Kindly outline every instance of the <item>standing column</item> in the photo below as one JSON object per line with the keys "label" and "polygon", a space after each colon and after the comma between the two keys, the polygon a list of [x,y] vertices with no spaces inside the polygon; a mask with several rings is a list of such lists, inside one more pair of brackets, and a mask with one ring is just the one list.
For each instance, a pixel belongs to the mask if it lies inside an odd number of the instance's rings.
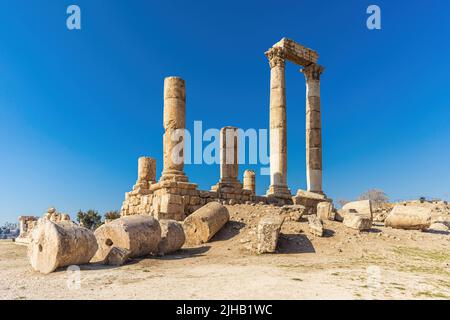
{"label": "standing column", "polygon": [[302,69],[302,73],[305,75],[306,81],[306,158],[307,190],[312,192],[323,193],[322,186],[322,148],[321,125],[320,94],[320,78],[321,74],[325,69],[321,66],[316,64],[312,64]]}
{"label": "standing column", "polygon": [[255,193],[255,172],[252,170],[246,170],[244,171],[243,184],[243,188],[252,192],[253,196]]}
{"label": "standing column", "polygon": [[226,183],[235,184],[238,180],[238,128],[228,126],[222,128],[220,132],[220,183]]}
{"label": "standing column", "polygon": [[241,189],[242,185],[238,179],[238,173],[239,169],[238,162],[238,128],[229,126],[221,128],[220,133],[220,178],[219,183],[212,187],[212,190],[218,190],[224,187],[228,187]]}
{"label": "standing column", "polygon": [[269,49],[265,54],[269,60],[271,70],[270,89],[270,176],[271,184],[267,193],[268,196],[273,196],[283,198],[290,198],[291,194],[287,186],[287,181],[286,177],[287,171],[287,139],[286,108],[285,77],[285,53],[282,48],[277,47]]}
{"label": "standing column", "polygon": [[166,77],[164,83],[164,125],[165,131],[163,139],[164,166],[160,181],[169,180],[187,182],[188,178],[184,173],[184,155],[185,103],[186,98],[185,87],[185,81],[179,77]]}
{"label": "standing column", "polygon": [[146,157],[142,156],[144,157],[139,157],[138,162],[138,178],[135,185],[135,189],[139,187],[144,189],[148,189],[150,184],[156,181],[156,160],[150,157]]}

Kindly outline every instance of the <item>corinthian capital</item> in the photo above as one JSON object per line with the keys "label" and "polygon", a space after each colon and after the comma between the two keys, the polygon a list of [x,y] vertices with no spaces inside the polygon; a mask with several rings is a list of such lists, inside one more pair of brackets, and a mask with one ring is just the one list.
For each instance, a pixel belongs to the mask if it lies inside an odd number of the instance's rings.
{"label": "corinthian capital", "polygon": [[276,66],[283,67],[285,66],[285,62],[286,54],[283,48],[278,47],[274,47],[269,49],[269,50],[265,52],[266,57],[269,59],[270,68],[272,68]]}
{"label": "corinthian capital", "polygon": [[320,77],[323,72],[325,68],[322,66],[314,63],[307,66],[305,67],[300,71],[304,74],[307,81],[310,80],[320,80]]}

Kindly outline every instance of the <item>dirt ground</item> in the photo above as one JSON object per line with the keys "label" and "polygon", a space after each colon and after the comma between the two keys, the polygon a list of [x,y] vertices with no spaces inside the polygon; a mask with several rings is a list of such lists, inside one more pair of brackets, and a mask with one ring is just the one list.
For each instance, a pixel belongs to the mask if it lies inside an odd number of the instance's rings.
{"label": "dirt ground", "polygon": [[341,222],[325,221],[325,236],[321,238],[310,234],[305,216],[300,222],[289,221],[284,223],[277,254],[257,255],[251,250],[255,245],[257,220],[264,215],[277,213],[280,209],[270,206],[228,205],[232,220],[215,236],[211,242],[199,247],[185,248],[173,255],[132,260],[130,264],[120,267],[103,266],[94,264],[81,266],[79,286],[72,284],[74,274],[63,269],[46,276],[32,271],[26,257],[26,247],[9,241],[0,241],[0,299],[7,299],[450,299],[450,235],[446,232],[428,232],[397,230],[384,227],[382,223],[375,223],[370,232],[360,232],[344,227]]}

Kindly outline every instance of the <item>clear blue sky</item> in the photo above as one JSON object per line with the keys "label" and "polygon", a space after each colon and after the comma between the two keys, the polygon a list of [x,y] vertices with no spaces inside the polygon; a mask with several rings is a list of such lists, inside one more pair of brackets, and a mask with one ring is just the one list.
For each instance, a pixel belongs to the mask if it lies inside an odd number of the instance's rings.
{"label": "clear blue sky", "polygon": [[[0,0],[0,222],[13,221],[20,215],[41,215],[49,205],[73,215],[78,209],[94,208],[100,211],[119,209],[125,193],[135,182],[138,155],[157,157],[159,173],[162,169],[162,89],[164,76],[179,75],[187,81],[187,127],[192,128],[193,120],[202,120],[204,127],[238,126],[242,128],[267,128],[269,119],[269,65],[263,52],[284,35],[318,51],[326,71],[322,77],[322,93],[324,190],[332,199],[354,198],[369,188],[381,188],[393,199],[426,196],[450,199],[450,2],[445,0],[417,1],[370,1],[359,0],[337,1],[217,1],[57,0]],[[305,170],[305,81],[295,64],[286,67],[288,128],[288,182],[292,191],[306,187]],[[192,165],[185,168],[191,180],[205,190],[218,181],[218,166]],[[82,12],[82,31],[69,31],[66,27],[66,7],[71,4],[80,5]],[[382,31],[371,31],[366,28],[366,7],[371,4],[380,5],[382,12]],[[257,176],[257,192],[263,194],[270,183],[268,177]]]}

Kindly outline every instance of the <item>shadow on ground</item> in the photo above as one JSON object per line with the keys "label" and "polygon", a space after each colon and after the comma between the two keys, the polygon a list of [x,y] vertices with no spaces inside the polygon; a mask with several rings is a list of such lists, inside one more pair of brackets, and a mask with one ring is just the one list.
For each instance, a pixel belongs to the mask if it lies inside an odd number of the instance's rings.
{"label": "shadow on ground", "polygon": [[220,231],[216,233],[210,241],[210,242],[219,241],[225,241],[230,239],[234,237],[240,233],[240,229],[244,228],[246,225],[245,223],[237,221],[229,221]]}
{"label": "shadow on ground", "polygon": [[281,234],[279,239],[278,246],[278,252],[287,254],[298,253],[315,253],[315,250],[311,242],[306,235],[302,234]]}

